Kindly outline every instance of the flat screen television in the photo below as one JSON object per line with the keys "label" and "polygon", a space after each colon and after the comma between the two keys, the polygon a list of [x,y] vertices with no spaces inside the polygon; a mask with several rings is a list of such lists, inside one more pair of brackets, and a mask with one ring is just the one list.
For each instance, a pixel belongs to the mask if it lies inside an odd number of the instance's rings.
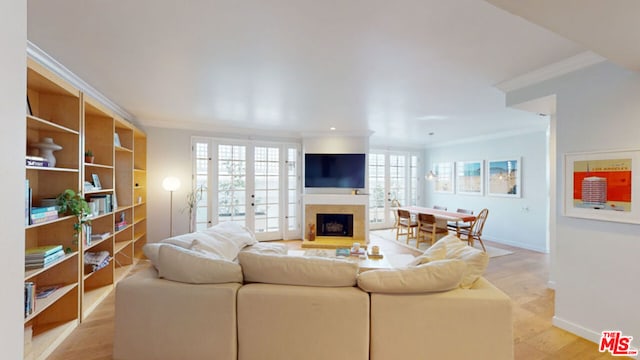
{"label": "flat screen television", "polygon": [[365,154],[321,154],[307,153],[305,156],[305,187],[310,188],[365,188],[365,175],[366,159]]}

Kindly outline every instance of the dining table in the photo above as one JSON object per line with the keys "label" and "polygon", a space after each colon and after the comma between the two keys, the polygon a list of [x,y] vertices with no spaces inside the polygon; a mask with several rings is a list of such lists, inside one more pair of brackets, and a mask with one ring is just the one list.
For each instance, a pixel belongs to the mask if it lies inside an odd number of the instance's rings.
{"label": "dining table", "polygon": [[456,224],[463,223],[472,223],[476,219],[475,215],[471,214],[447,211],[430,208],[426,207],[414,206],[404,206],[397,209],[407,210],[411,214],[417,216],[417,214],[429,214],[434,216],[436,220],[436,226],[439,228],[447,228],[447,224],[450,222],[455,222]]}

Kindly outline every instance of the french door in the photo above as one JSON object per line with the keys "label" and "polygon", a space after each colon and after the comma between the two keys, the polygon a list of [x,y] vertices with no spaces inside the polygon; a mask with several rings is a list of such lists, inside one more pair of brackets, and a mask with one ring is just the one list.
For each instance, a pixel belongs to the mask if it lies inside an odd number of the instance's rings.
{"label": "french door", "polygon": [[417,205],[420,198],[420,186],[419,167],[420,159],[416,153],[404,152],[380,151],[371,150],[368,157],[370,198],[369,211],[370,229],[379,229],[392,227],[395,223],[395,208],[398,204],[402,206]]}
{"label": "french door", "polygon": [[[259,240],[300,238],[300,156],[299,145],[295,144],[256,142],[243,142],[239,140],[194,138],[193,142],[194,154],[194,177],[196,185],[205,187],[212,190],[207,192],[206,203],[198,207],[197,217],[199,229],[223,222],[234,222],[246,226],[254,232]],[[205,151],[208,163],[205,167],[203,161]]]}

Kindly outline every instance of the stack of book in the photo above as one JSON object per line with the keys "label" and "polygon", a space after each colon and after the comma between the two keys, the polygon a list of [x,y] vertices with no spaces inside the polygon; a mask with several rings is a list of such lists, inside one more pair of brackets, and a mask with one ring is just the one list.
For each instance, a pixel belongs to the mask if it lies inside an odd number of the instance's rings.
{"label": "stack of book", "polygon": [[30,220],[31,224],[38,224],[54,220],[58,218],[58,206],[47,206],[45,207],[31,207],[30,214]]}
{"label": "stack of book", "polygon": [[100,251],[98,252],[85,252],[84,256],[85,272],[94,272],[108,265],[110,260],[110,256],[108,251]]}
{"label": "stack of book", "polygon": [[64,257],[65,255],[62,245],[49,245],[29,249],[25,250],[25,269],[30,269],[41,268],[51,264],[57,260]]}

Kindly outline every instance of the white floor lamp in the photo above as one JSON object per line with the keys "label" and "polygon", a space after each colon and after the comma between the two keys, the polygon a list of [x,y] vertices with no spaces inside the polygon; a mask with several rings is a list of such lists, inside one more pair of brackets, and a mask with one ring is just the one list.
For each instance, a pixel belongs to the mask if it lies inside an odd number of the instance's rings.
{"label": "white floor lamp", "polygon": [[173,192],[177,190],[180,186],[180,181],[178,178],[174,177],[168,177],[163,180],[162,185],[165,190],[170,192],[170,236],[173,236],[172,225],[172,202]]}

